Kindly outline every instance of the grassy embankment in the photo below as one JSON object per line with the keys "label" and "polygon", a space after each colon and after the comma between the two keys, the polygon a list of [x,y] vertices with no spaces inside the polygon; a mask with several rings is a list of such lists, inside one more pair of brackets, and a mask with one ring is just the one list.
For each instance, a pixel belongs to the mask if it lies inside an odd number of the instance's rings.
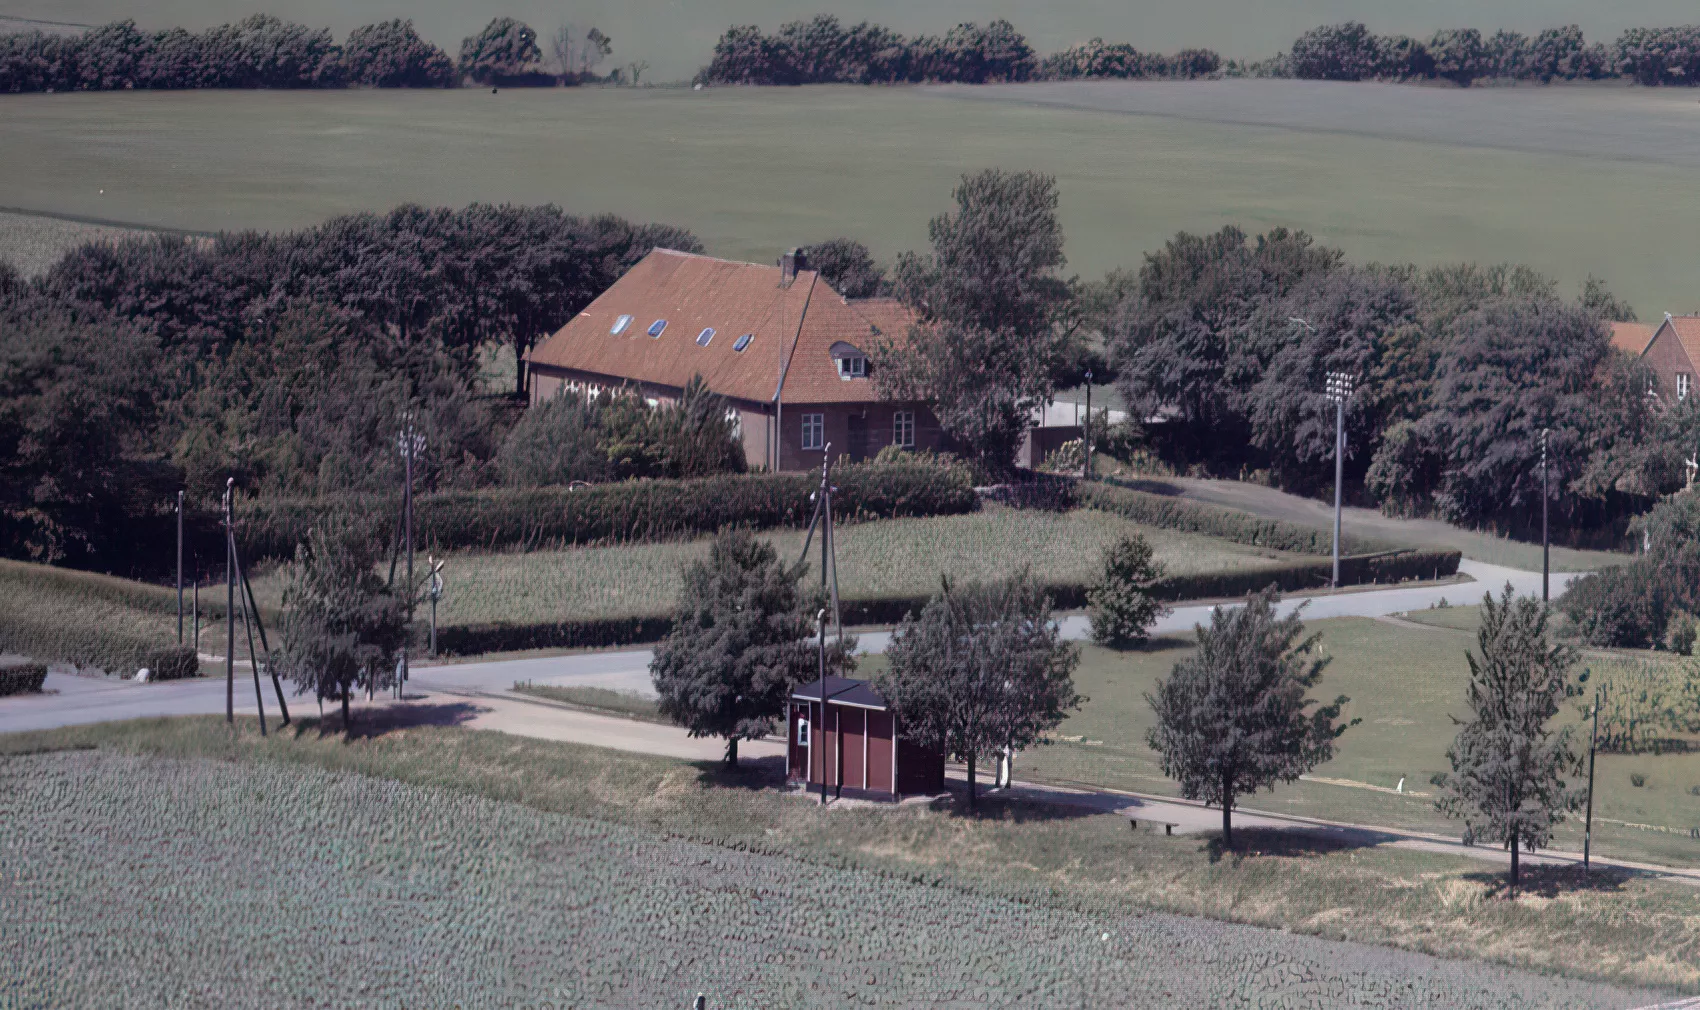
{"label": "grassy embankment", "polygon": [[[1115,935],[1176,936],[1160,960],[1195,961],[1198,943],[1220,947],[1193,975],[1224,973],[1255,989],[1217,992],[1218,998],[1256,998],[1261,977],[1244,979],[1234,934],[1211,934],[1207,924],[1126,923],[1128,913],[1154,909],[1627,983],[1700,990],[1700,933],[1690,889],[1603,873],[1588,887],[1569,875],[1537,871],[1517,902],[1495,900],[1501,876],[1473,860],[1381,849],[1328,850],[1247,831],[1244,852],[1224,856],[1210,840],[1129,831],[1125,819],[990,801],[981,817],[963,817],[946,803],[821,809],[768,787],[773,769],[727,774],[719,768],[443,726],[418,726],[349,739],[319,735],[312,720],[262,741],[246,720],[234,736],[217,718],[145,721],[0,737],[0,774],[15,775],[13,790],[43,852],[39,882],[78,881],[76,911],[55,905],[83,939],[72,951],[101,951],[115,898],[186,916],[176,945],[139,955],[157,971],[173,971],[161,955],[195,952],[210,921],[247,936],[243,906],[193,899],[192,890],[138,896],[136,882],[174,879],[180,859],[202,860],[252,823],[281,855],[245,866],[242,894],[285,872],[291,893],[323,893],[329,916],[350,889],[379,888],[389,915],[419,916],[418,901],[448,929],[431,932],[430,946],[460,951],[469,925],[493,914],[492,902],[527,902],[537,868],[515,873],[503,811],[468,809],[468,799],[423,799],[356,780],[278,779],[279,770],[347,772],[636,829],[649,843],[609,830],[545,824],[522,832],[530,860],[581,867],[574,881],[544,880],[544,889],[608,905],[599,915],[627,951],[631,916],[654,924],[641,957],[666,959],[704,928],[723,938],[751,935],[728,907],[760,912],[758,922],[802,914],[784,883],[801,871],[768,867],[765,883],[734,888],[741,905],[726,902],[719,884],[689,884],[647,904],[604,901],[609,872],[648,882],[684,859],[695,881],[741,855],[650,857],[607,867],[603,846],[624,852],[669,836],[808,862],[819,884],[842,896],[845,868],[940,888],[896,906],[869,884],[869,905],[835,900],[833,921],[955,921],[959,901],[1015,898],[1026,915],[1116,916]],[[1007,962],[979,934],[984,961],[1017,973],[1049,962],[1054,935],[1028,924],[1026,956]],[[1441,965],[1462,987],[1446,1005],[1488,1005],[1472,981],[1506,977],[1464,964]],[[159,811],[182,808],[183,797],[204,815],[139,850],[133,841],[155,835]],[[476,879],[438,886],[468,855],[445,839],[465,839],[470,829],[481,838]],[[267,906],[265,935],[273,938],[312,911],[310,901]],[[298,983],[288,956],[266,956],[270,986]],[[773,978],[793,969],[788,940],[776,938]],[[1434,965],[1393,967],[1402,993]],[[70,820],[86,827],[73,847],[51,841]],[[937,955],[931,942],[892,957],[906,964]],[[1290,942],[1277,933],[1246,941],[1266,954]],[[1572,991],[1539,1001],[1572,1006],[1599,998]],[[1356,952],[1339,947],[1329,965],[1356,966]],[[343,818],[340,805],[359,802],[366,816]],[[956,929],[940,927],[931,940],[954,944]],[[37,752],[92,747],[98,754],[48,755]],[[211,760],[185,768],[166,759]],[[381,972],[374,992],[396,983]],[[453,722],[452,711],[419,715]],[[38,808],[52,796],[52,818]]]}

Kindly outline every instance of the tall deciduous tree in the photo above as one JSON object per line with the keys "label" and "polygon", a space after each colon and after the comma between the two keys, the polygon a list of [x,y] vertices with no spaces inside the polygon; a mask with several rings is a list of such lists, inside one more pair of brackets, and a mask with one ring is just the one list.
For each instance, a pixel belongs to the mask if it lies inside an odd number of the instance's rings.
{"label": "tall deciduous tree", "polygon": [[[800,588],[801,571],[782,564],[773,546],[742,529],[732,529],[717,537],[706,560],[693,561],[684,571],[684,583],[674,629],[655,651],[651,671],[663,715],[686,728],[692,737],[720,737],[726,740],[726,764],[736,767],[739,741],[767,735],[783,716],[785,703],[795,686],[818,674],[814,604],[819,603]],[[836,641],[828,647],[828,674],[841,675],[854,669],[854,640],[846,638],[842,650]]]}
{"label": "tall deciduous tree", "polygon": [[537,73],[542,54],[536,33],[529,25],[509,17],[499,17],[494,19],[477,35],[468,37],[463,41],[459,62],[459,72],[479,84],[488,85]]}
{"label": "tall deciduous tree", "polygon": [[976,766],[978,759],[1031,747],[1084,701],[1075,688],[1071,674],[1079,661],[1076,647],[1062,639],[1043,589],[1025,569],[1006,581],[957,587],[944,580],[941,594],[931,599],[918,617],[909,614],[892,636],[888,671],[877,680],[878,689],[892,704],[908,738],[925,746],[939,749],[967,764],[969,808],[977,807]]}
{"label": "tall deciduous tree", "polygon": [[1581,756],[1572,747],[1571,727],[1555,728],[1551,725],[1564,699],[1574,694],[1577,686],[1570,675],[1578,657],[1574,647],[1550,641],[1547,609],[1532,597],[1516,598],[1508,584],[1499,600],[1485,593],[1477,640],[1480,656],[1467,653],[1470,675],[1467,698],[1473,714],[1447,752],[1453,772],[1435,775],[1434,782],[1443,792],[1436,805],[1445,813],[1464,819],[1469,836],[1507,845],[1510,851],[1510,894],[1518,885],[1520,848],[1532,850],[1549,843],[1554,827],[1581,803],[1581,793],[1570,786],[1567,778],[1581,773]]}
{"label": "tall deciduous tree", "polygon": [[1276,593],[1272,588],[1250,596],[1241,608],[1215,607],[1210,628],[1197,627],[1198,651],[1176,664],[1170,677],[1158,681],[1155,693],[1146,696],[1158,719],[1147,735],[1150,746],[1159,753],[1163,772],[1177,781],[1184,796],[1222,807],[1223,845],[1232,848],[1232,810],[1239,796],[1292,781],[1333,756],[1334,742],[1350,725],[1337,722],[1348,699],[1342,695],[1326,706],[1308,697],[1329,661],[1318,653],[1319,633],[1306,638],[1298,610],[1281,619],[1275,616]]}
{"label": "tall deciduous tree", "polygon": [[360,688],[381,691],[394,685],[396,661],[408,635],[406,603],[376,572],[380,552],[372,529],[358,520],[338,516],[314,525],[288,572],[283,597],[282,642],[273,660],[279,673],[290,679],[301,693],[312,692],[317,699],[340,699],[345,733],[350,728],[349,705],[352,692]]}
{"label": "tall deciduous tree", "polygon": [[895,291],[920,317],[903,343],[887,343],[878,350],[877,378],[886,393],[901,398],[929,399],[944,429],[974,455],[994,464],[1008,465],[1030,423],[1029,412],[1053,394],[1052,366],[1066,343],[1053,318],[1069,296],[1068,287],[1054,272],[1065,263],[1055,179],[1034,173],[991,170],[964,177],[954,193],[957,209],[930,222],[933,253],[902,255],[896,270]]}

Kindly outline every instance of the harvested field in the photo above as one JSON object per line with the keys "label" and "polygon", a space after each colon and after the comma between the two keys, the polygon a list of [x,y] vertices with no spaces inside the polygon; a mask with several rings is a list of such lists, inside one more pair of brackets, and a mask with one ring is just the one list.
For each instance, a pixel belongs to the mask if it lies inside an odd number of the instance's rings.
{"label": "harvested field", "polygon": [[0,261],[8,262],[26,278],[44,273],[67,252],[88,242],[121,240],[151,234],[149,230],[83,222],[76,220],[0,210]]}
{"label": "harvested field", "polygon": [[[300,228],[344,212],[383,210],[406,200],[434,205],[555,202],[577,213],[611,212],[690,227],[713,254],[769,263],[779,249],[842,234],[862,239],[882,258],[925,246],[927,219],[948,207],[950,189],[963,172],[992,166],[1057,174],[1070,269],[1088,277],[1115,266],[1133,267],[1179,229],[1301,227],[1362,262],[1524,262],[1559,279],[1572,294],[1590,273],[1604,279],[1646,318],[1697,308],[1690,263],[1700,256],[1700,203],[1692,199],[1697,106],[1689,89],[1639,89],[1626,86],[1458,89],[1249,80],[996,88],[784,88],[519,90],[121,93],[0,96],[0,205],[199,231]],[[701,61],[732,16],[727,11],[695,45]],[[584,139],[619,137],[617,157]]]}
{"label": "harvested field", "polygon": [[[291,1006],[353,1001],[370,1004],[670,1006],[704,991],[713,1007],[820,1005],[943,1006],[1278,1005],[1486,1007],[1633,1006],[1655,995],[1174,915],[1076,907],[1037,894],[1018,902],[925,872],[876,873],[671,838],[652,830],[534,809],[477,795],[285,764],[192,760],[82,751],[6,758],[0,765],[0,792],[10,829],[0,843],[8,914],[0,938],[25,1004]],[[808,812],[865,828],[902,816],[892,811]],[[688,787],[689,767],[672,766],[696,798],[747,805],[739,789],[719,797]]]}

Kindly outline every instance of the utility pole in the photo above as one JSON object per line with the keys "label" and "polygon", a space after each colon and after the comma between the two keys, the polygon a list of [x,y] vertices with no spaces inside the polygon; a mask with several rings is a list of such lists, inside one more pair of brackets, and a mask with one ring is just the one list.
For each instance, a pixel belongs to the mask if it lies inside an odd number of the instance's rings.
{"label": "utility pole", "polygon": [[1346,372],[1329,372],[1327,379],[1327,396],[1336,405],[1336,444],[1335,448],[1336,478],[1334,509],[1332,586],[1338,588],[1340,583],[1341,525],[1344,445],[1343,421],[1345,404],[1352,394],[1355,377]]}
{"label": "utility pole", "polygon": [[1543,428],[1541,432],[1540,459],[1542,486],[1542,523],[1543,545],[1542,586],[1543,605],[1549,601],[1549,547],[1548,518],[1549,500],[1548,429]]}
{"label": "utility pole", "polygon": [[177,542],[176,565],[177,617],[177,644],[182,647],[184,640],[184,603],[183,580],[183,527],[184,493],[181,489],[177,494],[176,505],[176,528]]}
{"label": "utility pole", "polygon": [[1083,479],[1090,480],[1092,473],[1092,439],[1091,426],[1092,422],[1091,399],[1091,385],[1093,377],[1093,371],[1089,369],[1084,372],[1086,387],[1086,422],[1083,432],[1084,461],[1083,466]]}
{"label": "utility pole", "polygon": [[1589,772],[1585,822],[1584,851],[1584,874],[1588,873],[1590,865],[1592,805],[1592,796],[1594,787],[1595,758],[1597,747],[1598,717],[1603,698],[1603,685],[1597,685],[1594,709],[1592,716],[1592,726],[1589,759]]}
{"label": "utility pole", "polygon": [[[413,528],[413,466],[415,458],[425,451],[426,437],[415,429],[411,411],[404,416],[404,427],[397,437],[397,444],[404,461],[403,518],[406,565],[406,599],[408,627],[410,632],[414,622],[417,588],[414,579]],[[404,639],[400,668],[401,673],[395,688],[398,698],[402,697],[403,685],[409,678],[409,643]]]}
{"label": "utility pole", "polygon": [[430,572],[429,597],[431,604],[431,616],[429,650],[430,657],[434,659],[437,654],[437,605],[442,595],[444,586],[441,572],[444,562],[428,556],[428,565]]}
{"label": "utility pole", "polygon": [[808,759],[812,767],[814,753],[818,748],[822,756],[821,767],[821,784],[820,805],[827,804],[827,786],[826,757],[822,739],[825,728],[826,682],[825,647],[826,629],[826,609],[822,608],[817,612],[818,640],[820,723],[819,732],[811,731],[810,737],[811,743]]}
{"label": "utility pole", "polygon": [[223,500],[226,554],[227,612],[226,664],[227,682],[227,723],[234,723],[234,632],[235,588],[232,525],[232,518],[234,477],[228,478]]}

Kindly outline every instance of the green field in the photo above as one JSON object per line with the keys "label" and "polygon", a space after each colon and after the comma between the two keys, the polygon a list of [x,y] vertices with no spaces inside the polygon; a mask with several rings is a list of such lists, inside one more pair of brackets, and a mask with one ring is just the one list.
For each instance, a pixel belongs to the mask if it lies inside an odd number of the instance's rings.
{"label": "green field", "polygon": [[[1323,649],[1332,659],[1316,694],[1352,698],[1343,715],[1363,720],[1338,740],[1336,757],[1303,781],[1241,800],[1249,807],[1340,820],[1457,834],[1462,827],[1435,812],[1430,775],[1450,768],[1444,753],[1458,731],[1451,717],[1467,717],[1465,651],[1475,646],[1474,632],[1437,627],[1410,628],[1363,617],[1312,621],[1309,629],[1323,633]],[[1018,774],[1158,793],[1173,793],[1144,737],[1154,718],[1144,696],[1191,649],[1191,635],[1161,637],[1145,650],[1120,654],[1088,645],[1075,681],[1090,701],[1056,731],[1059,741],[1019,757]],[[1670,865],[1700,863],[1700,843],[1688,834],[1700,818],[1700,748],[1684,754],[1601,755],[1598,760],[1594,831],[1597,852]],[[1580,851],[1580,822],[1561,827],[1555,846]],[[1426,613],[1470,619],[1471,607]],[[1562,720],[1575,723],[1576,713],[1567,704]],[[1630,775],[1645,775],[1645,786],[1633,787]],[[871,670],[884,661],[875,657],[864,665]],[[1406,793],[1394,793],[1402,777]]]}
{"label": "green field", "polygon": [[700,0],[686,5],[659,0],[583,0],[568,6],[544,0],[428,0],[404,4],[390,0],[190,0],[7,0],[3,12],[20,17],[88,23],[135,17],[146,29],[180,25],[197,28],[236,19],[260,10],[334,30],[339,40],[353,27],[391,17],[413,17],[423,35],[456,54],[461,39],[478,31],[494,15],[523,18],[546,36],[564,20],[595,24],[614,37],[614,64],[642,58],[652,64],[655,80],[688,78],[708,57],[715,40],[728,25],[755,22],[770,30],[783,21],[830,10],[848,23],[869,18],[910,34],[938,33],[963,20],[1011,19],[1042,52],[1098,37],[1132,42],[1142,50],[1209,46],[1228,57],[1264,58],[1286,49],[1299,33],[1320,23],[1357,17],[1379,32],[1401,32],[1426,38],[1438,28],[1477,27],[1485,36],[1502,27],[1531,32],[1578,20],[1591,40],[1608,41],[1626,27],[1687,23],[1694,14],[1681,0],[1625,0],[1612,4],[1554,6],[1522,0],[1493,0],[1483,4],[1413,5],[1387,0],[1366,0],[1344,5],[1320,5],[1310,0],[1196,0],[1187,4],[1141,3],[1107,4],[1099,0],[1064,0],[1042,5],[1025,0],[932,0],[924,5],[891,0],[842,0],[834,4],[799,5],[778,0]]}
{"label": "green field", "polygon": [[[1137,533],[1151,541],[1158,559],[1178,574],[1262,567],[1298,556],[1144,526],[1105,512],[1085,508],[1067,513],[993,507],[961,516],[887,520],[845,525],[836,532],[840,593],[846,598],[923,596],[937,591],[941,572],[963,581],[1000,579],[1026,563],[1043,582],[1088,583],[1101,575],[1101,550],[1122,536]],[[517,623],[577,618],[667,613],[676,601],[684,564],[707,555],[710,540],[517,553],[457,553],[447,557],[439,621],[449,625],[502,620]],[[805,532],[794,530],[762,534],[788,563],[800,557]],[[280,602],[283,575],[275,570],[254,583],[262,607]],[[809,560],[813,579],[819,578],[818,535]]]}
{"label": "green field", "polygon": [[[1252,837],[1260,852],[1222,857],[1205,841],[1129,831],[1121,818],[991,801],[980,818],[961,817],[948,802],[824,809],[776,788],[772,769],[730,774],[674,761],[430,725],[348,741],[312,729],[260,740],[245,720],[237,736],[211,718],[138,722],[0,738],[0,796],[10,829],[0,839],[0,886],[8,911],[0,935],[23,1005],[542,1005],[675,1006],[704,991],[711,1007],[849,1005],[1628,1007],[1655,1003],[1661,995],[1328,940],[1348,937],[1625,983],[1693,989],[1697,938],[1687,890],[1628,878],[1585,889],[1535,873],[1532,893],[1517,902],[1488,900],[1496,876],[1465,860],[1402,851],[1317,849]],[[1280,932],[1209,919],[1285,927]]]}
{"label": "green field", "polygon": [[582,89],[535,91],[264,93],[200,92],[11,96],[0,98],[0,206],[195,230],[298,228],[344,212],[386,209],[398,203],[555,202],[577,212],[610,212],[690,226],[716,255],[770,262],[780,249],[842,233],[861,238],[884,258],[926,244],[926,221],[949,205],[949,189],[962,172],[992,166],[1056,173],[1071,269],[1086,275],[1132,265],[1180,229],[1300,227],[1363,261],[1523,261],[1562,280],[1572,292],[1589,273],[1603,277],[1646,317],[1697,308],[1692,264],[1700,254],[1700,201],[1693,200],[1695,103],[1687,91],[1621,87],[1444,89],[1307,82],[1227,81],[1027,88]]}

